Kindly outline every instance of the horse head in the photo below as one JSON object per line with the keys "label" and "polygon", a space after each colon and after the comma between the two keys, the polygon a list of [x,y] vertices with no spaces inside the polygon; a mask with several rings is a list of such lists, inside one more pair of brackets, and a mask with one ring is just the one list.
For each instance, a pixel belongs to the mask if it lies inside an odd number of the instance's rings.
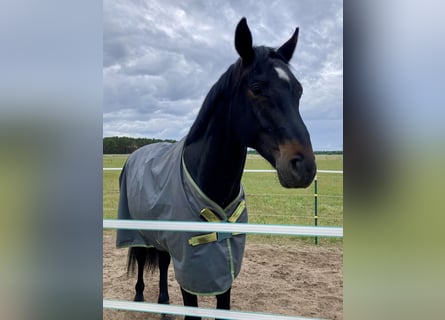
{"label": "horse head", "polygon": [[265,46],[253,47],[252,42],[252,37],[245,18],[238,23],[235,34],[235,47],[240,57],[238,61],[238,86],[235,107],[232,107],[232,115],[238,123],[234,130],[238,130],[237,135],[243,139],[246,146],[256,149],[262,156],[276,168],[281,186],[288,188],[303,188],[309,186],[313,180],[316,173],[316,166],[309,133],[300,115],[299,104],[303,89],[301,84],[292,73],[289,67],[289,62],[293,55],[298,39],[298,27],[291,38],[277,50]]}

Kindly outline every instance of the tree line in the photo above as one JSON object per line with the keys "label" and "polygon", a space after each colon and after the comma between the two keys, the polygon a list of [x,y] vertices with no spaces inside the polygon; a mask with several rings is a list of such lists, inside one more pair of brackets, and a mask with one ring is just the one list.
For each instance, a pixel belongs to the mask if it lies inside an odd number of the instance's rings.
{"label": "tree line", "polygon": [[[170,139],[161,140],[163,139],[144,138],[118,137],[107,137],[103,138],[103,154],[129,154],[141,147],[145,145],[160,142],[168,142],[172,143],[177,141]],[[343,151],[315,151],[314,154],[343,154]],[[248,153],[251,154],[258,154],[256,150],[250,149],[249,148]]]}
{"label": "tree line", "polygon": [[174,140],[168,139],[164,140],[160,139],[142,138],[120,137],[107,137],[103,138],[103,154],[129,154],[141,147],[145,145],[160,142],[177,142]]}
{"label": "tree line", "polygon": [[343,151],[339,150],[340,151],[314,151],[314,154],[327,155],[343,155]]}

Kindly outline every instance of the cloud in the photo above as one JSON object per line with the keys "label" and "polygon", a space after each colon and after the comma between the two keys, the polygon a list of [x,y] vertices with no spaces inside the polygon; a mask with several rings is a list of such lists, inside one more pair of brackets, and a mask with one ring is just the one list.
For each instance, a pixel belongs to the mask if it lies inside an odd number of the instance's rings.
{"label": "cloud", "polygon": [[[342,120],[342,80],[343,76],[342,41],[342,1],[333,1],[328,4],[312,1],[204,1],[182,2],[163,0],[125,2],[108,0],[104,2],[104,57],[103,68],[104,90],[103,100],[104,108],[103,136],[121,135],[179,139],[187,133],[208,91],[221,75],[238,57],[233,44],[235,27],[241,17],[246,16],[252,32],[254,43],[278,47],[290,37],[296,26],[300,27],[299,43],[291,65],[295,74],[303,84],[304,94],[301,104],[302,115],[307,117],[307,125],[311,131],[311,120],[333,119]],[[330,139],[331,135],[323,135],[323,127],[317,126],[316,130],[320,130],[320,139]],[[341,132],[335,143],[341,146]]]}

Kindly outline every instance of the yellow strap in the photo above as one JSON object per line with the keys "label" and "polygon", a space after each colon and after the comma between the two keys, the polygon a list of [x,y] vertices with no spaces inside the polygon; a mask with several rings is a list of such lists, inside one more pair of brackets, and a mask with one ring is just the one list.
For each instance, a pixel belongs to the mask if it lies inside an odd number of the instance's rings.
{"label": "yellow strap", "polygon": [[[211,233],[192,237],[188,241],[191,246],[196,246],[209,243],[218,241],[218,235],[215,231]],[[213,211],[208,208],[203,208],[200,213],[208,222],[223,222]],[[245,208],[245,202],[243,199],[240,203],[231,216],[227,221],[233,223],[237,221],[243,212]],[[233,236],[239,235],[243,233],[232,233]]]}
{"label": "yellow strap", "polygon": [[[212,210],[208,208],[203,208],[205,209],[202,209],[200,214],[209,222],[222,222],[222,221],[219,216],[216,215]],[[245,208],[246,204],[245,205],[245,200],[242,200],[231,216],[227,221],[233,223],[237,221],[243,212]]]}
{"label": "yellow strap", "polygon": [[[189,239],[189,241],[188,241],[191,246],[196,246],[209,243],[218,241],[218,237],[216,232],[214,232],[212,233],[206,234],[198,236],[195,236]],[[232,233],[232,236],[235,236],[243,234],[244,233]]]}
{"label": "yellow strap", "polygon": [[243,212],[245,208],[245,200],[242,200],[238,206],[235,210],[234,212],[228,220],[229,222],[233,223],[237,221]]}
{"label": "yellow strap", "polygon": [[204,235],[196,236],[195,236],[189,239],[189,241],[188,241],[191,246],[196,246],[208,243],[217,241],[217,233],[215,232],[207,234]]}
{"label": "yellow strap", "polygon": [[221,222],[221,219],[212,211],[208,208],[203,208],[205,209],[202,209],[200,214],[209,222]]}

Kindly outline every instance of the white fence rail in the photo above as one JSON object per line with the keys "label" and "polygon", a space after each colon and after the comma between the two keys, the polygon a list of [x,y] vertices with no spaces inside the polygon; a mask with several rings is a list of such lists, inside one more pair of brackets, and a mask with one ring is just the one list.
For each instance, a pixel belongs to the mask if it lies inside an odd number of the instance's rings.
{"label": "white fence rail", "polygon": [[191,232],[217,232],[240,233],[262,234],[283,235],[304,236],[337,237],[343,237],[343,227],[318,227],[304,226],[282,225],[257,224],[241,223],[220,223],[198,222],[166,221],[140,220],[127,220],[105,219],[103,222],[103,228],[127,229],[140,230],[180,231]]}
{"label": "white fence rail", "polygon": [[288,320],[316,320],[318,319],[299,317],[287,316],[259,313],[234,311],[213,309],[189,307],[178,306],[174,305],[167,305],[148,303],[134,302],[114,300],[107,300],[103,299],[103,308],[132,311],[176,315],[185,315],[201,317],[217,318],[231,320]]}
{"label": "white fence rail", "polygon": [[[245,169],[244,172],[247,173],[259,172],[266,173],[272,173],[276,172],[276,170],[268,169]],[[326,173],[343,174],[343,170],[317,170],[317,173]],[[103,171],[120,171],[123,169],[121,168],[103,168]]]}

